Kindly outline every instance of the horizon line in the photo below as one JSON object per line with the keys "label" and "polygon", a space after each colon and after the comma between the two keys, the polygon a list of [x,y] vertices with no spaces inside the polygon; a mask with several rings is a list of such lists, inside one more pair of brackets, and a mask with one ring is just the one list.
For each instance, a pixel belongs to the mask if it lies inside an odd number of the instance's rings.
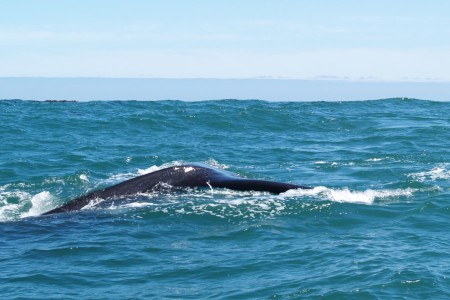
{"label": "horizon line", "polygon": [[333,82],[369,83],[450,83],[450,80],[440,79],[409,78],[401,79],[388,79],[364,78],[345,78],[330,76],[320,76],[313,78],[293,78],[278,76],[271,77],[269,76],[247,77],[173,77],[125,77],[103,76],[0,76],[0,79],[114,79],[157,80],[259,80],[263,81],[267,80],[282,81],[310,81]]}

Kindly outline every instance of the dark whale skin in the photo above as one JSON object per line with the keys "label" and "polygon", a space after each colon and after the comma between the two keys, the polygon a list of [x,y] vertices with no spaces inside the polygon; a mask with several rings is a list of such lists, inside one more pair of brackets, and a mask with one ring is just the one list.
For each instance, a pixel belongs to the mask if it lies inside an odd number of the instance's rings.
{"label": "dark whale skin", "polygon": [[95,199],[110,199],[142,193],[157,190],[163,186],[168,186],[178,188],[192,188],[199,187],[224,188],[242,191],[264,191],[277,194],[285,192],[291,189],[311,189],[310,187],[292,184],[273,181],[257,180],[239,177],[227,172],[204,165],[196,164],[187,164],[189,165],[174,166],[159,170],[148,174],[142,175],[109,187],[91,192],[83,196],[73,199],[63,206],[50,210],[42,215],[46,215],[66,212],[77,211],[81,209]]}

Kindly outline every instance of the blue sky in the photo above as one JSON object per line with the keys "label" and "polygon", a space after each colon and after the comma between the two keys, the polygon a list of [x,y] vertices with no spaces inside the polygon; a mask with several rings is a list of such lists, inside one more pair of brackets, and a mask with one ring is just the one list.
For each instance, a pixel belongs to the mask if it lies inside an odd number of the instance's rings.
{"label": "blue sky", "polygon": [[230,1],[202,0],[127,1],[103,0],[82,1],[64,0],[16,0],[1,2],[0,35],[0,77],[112,77],[179,78],[278,78],[301,79],[333,79],[377,81],[450,81],[450,1],[438,0],[353,1],[251,0]]}

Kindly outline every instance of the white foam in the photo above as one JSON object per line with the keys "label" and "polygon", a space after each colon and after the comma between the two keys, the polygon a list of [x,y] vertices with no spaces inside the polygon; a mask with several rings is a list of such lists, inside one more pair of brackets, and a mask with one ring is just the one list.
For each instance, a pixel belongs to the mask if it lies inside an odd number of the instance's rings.
{"label": "white foam", "polygon": [[132,202],[134,203],[129,203],[122,206],[122,207],[127,208],[138,208],[151,206],[155,206],[157,204],[146,202]]}
{"label": "white foam", "polygon": [[[30,194],[26,192],[18,190],[10,191],[6,191],[7,185],[0,188],[0,222],[12,220],[20,218],[20,212],[23,208],[24,204],[31,198]],[[9,203],[8,200],[12,198],[15,198],[17,203]]]}
{"label": "white foam", "polygon": [[17,219],[17,213],[20,209],[20,205],[16,204],[10,204],[0,207],[0,222],[3,222],[12,220]]}
{"label": "white foam", "polygon": [[225,170],[229,168],[229,166],[225,164],[222,164],[215,160],[211,158],[207,160],[206,163],[214,167]]}
{"label": "white foam", "polygon": [[377,162],[392,159],[389,157],[380,157],[382,158],[374,157],[376,158],[371,158],[366,160],[366,161],[371,162]]}
{"label": "white foam", "polygon": [[[26,192],[22,191],[0,191],[0,202],[2,206],[0,208],[0,222],[15,220],[28,217],[35,216],[39,215],[53,208],[53,197],[51,193],[47,191],[43,191],[35,195],[32,195]],[[17,198],[17,203],[8,203],[7,198]],[[31,202],[31,207],[28,206]],[[27,209],[27,211],[23,211]]]}
{"label": "white foam", "polygon": [[373,158],[365,160],[371,162],[376,162],[381,161],[384,159],[382,158]]}
{"label": "white foam", "polygon": [[302,189],[290,190],[280,195],[282,197],[314,196],[318,196],[330,201],[339,202],[356,203],[365,204],[369,205],[374,203],[375,200],[378,200],[396,197],[409,197],[413,195],[414,190],[409,188],[405,189],[383,190],[374,190],[370,189],[363,191],[352,191],[348,189],[331,189],[323,186],[319,186],[312,189]]}
{"label": "white foam", "polygon": [[[49,179],[44,179],[43,183],[44,182],[46,184],[56,184],[65,185],[65,181],[63,179],[59,178],[47,178]],[[17,185],[19,187],[23,187],[26,185],[22,183]]]}
{"label": "white foam", "polygon": [[78,177],[83,181],[89,182],[89,180],[86,174],[82,174]]}
{"label": "white foam", "polygon": [[22,218],[26,217],[35,216],[39,215],[49,210],[53,207],[53,197],[50,192],[46,191],[43,191],[31,197],[30,201],[32,205],[31,207],[27,212],[21,213],[20,217]]}
{"label": "white foam", "polygon": [[181,214],[190,214],[209,215],[219,217],[221,218],[230,217],[255,218],[257,216],[262,216],[273,217],[281,213],[286,208],[286,204],[281,200],[273,198],[267,199],[242,199],[238,201],[223,201],[212,203],[204,203],[194,204],[189,207],[182,208],[175,210],[176,213]]}
{"label": "white foam", "polygon": [[355,164],[353,162],[347,163],[330,162],[328,161],[316,161],[315,164],[318,165],[330,165],[328,166],[336,167],[340,165],[345,166],[350,166]]}
{"label": "white foam", "polygon": [[449,171],[450,164],[445,163],[447,164],[441,164],[436,167],[435,167],[428,171],[409,174],[408,176],[413,178],[421,182],[427,181],[448,180],[450,179],[450,169]]}

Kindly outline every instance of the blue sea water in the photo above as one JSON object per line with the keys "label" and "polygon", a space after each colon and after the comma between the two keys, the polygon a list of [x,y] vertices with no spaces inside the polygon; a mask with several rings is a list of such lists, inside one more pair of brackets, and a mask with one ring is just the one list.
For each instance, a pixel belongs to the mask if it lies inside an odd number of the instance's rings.
{"label": "blue sea water", "polygon": [[[144,102],[134,101],[78,102],[0,101],[0,299],[7,299],[388,299],[449,299],[450,293],[450,103],[407,99],[388,99],[375,101],[343,102],[277,102],[229,100],[196,102],[168,101]],[[201,189],[169,194],[150,193],[112,205],[91,206],[78,212],[44,216],[39,215],[89,191],[166,167],[190,162],[205,163],[249,178],[273,180],[313,186],[313,190],[292,190],[280,195],[259,192]]]}

